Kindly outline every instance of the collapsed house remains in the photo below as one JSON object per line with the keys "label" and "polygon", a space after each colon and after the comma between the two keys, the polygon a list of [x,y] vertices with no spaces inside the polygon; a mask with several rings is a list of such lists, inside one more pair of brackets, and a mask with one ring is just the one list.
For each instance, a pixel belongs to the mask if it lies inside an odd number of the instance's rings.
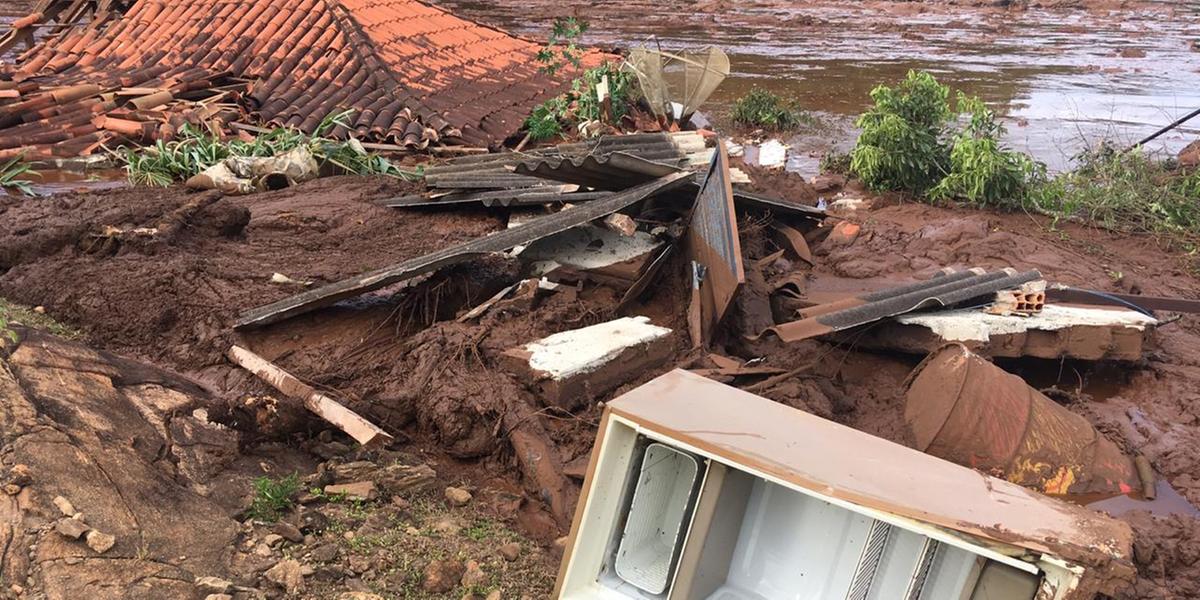
{"label": "collapsed house remains", "polygon": [[[103,145],[171,139],[184,124],[225,126],[238,120],[312,133],[331,115],[351,110],[349,121],[334,128],[332,135],[419,149],[438,144],[488,146],[517,132],[531,107],[561,92],[576,70],[568,68],[553,76],[539,71],[538,44],[458,17],[417,0],[366,1],[362,0],[140,0],[124,13],[108,4],[89,22],[69,27],[38,44],[0,72],[0,157],[23,155],[29,160],[91,154]],[[16,24],[33,28],[53,15],[37,12]],[[598,62],[603,55],[591,51],[582,58],[586,65]]]}
{"label": "collapsed house remains", "polygon": [[[1143,364],[1170,319],[1153,311],[1200,312],[1197,301],[1064,286],[1045,265],[993,251],[925,256],[876,273],[869,258],[830,276],[831,254],[869,239],[870,219],[767,191],[751,161],[732,162],[726,142],[710,131],[640,132],[515,151],[487,152],[517,132],[532,106],[560,92],[578,68],[550,76],[539,70],[539,45],[413,0],[44,1],[0,43],[0,52],[30,43],[16,64],[0,70],[0,158],[83,156],[107,145],[171,139],[188,123],[248,132],[260,125],[313,132],[330,113],[353,113],[331,133],[412,150],[441,145],[473,145],[471,155],[424,166],[419,182],[384,183],[352,201],[361,214],[299,188],[265,208],[231,198],[304,181],[316,171],[310,154],[213,164],[189,185],[213,189],[160,212],[141,205],[95,211],[100,222],[48,228],[37,258],[78,253],[102,274],[55,271],[52,277],[88,279],[53,302],[96,308],[93,281],[126,283],[117,263],[142,264],[132,289],[170,288],[176,307],[146,320],[179,330],[162,356],[194,350],[179,338],[217,347],[217,363],[189,364],[213,391],[153,370],[153,379],[187,397],[170,404],[127,392],[139,429],[190,427],[210,437],[222,463],[184,478],[205,486],[236,454],[235,424],[255,436],[279,438],[324,427],[306,447],[328,461],[310,479],[306,504],[351,497],[358,508],[398,491],[425,490],[435,475],[428,465],[390,464],[392,486],[363,474],[417,438],[448,460],[513,470],[519,483],[499,512],[526,518],[566,538],[557,583],[560,598],[831,599],[910,598],[1081,600],[1120,593],[1135,576],[1135,540],[1129,524],[1083,506],[1099,497],[1150,499],[1164,487],[1136,436],[1164,436],[1146,427],[1120,438],[1113,424],[1055,401],[1069,392],[1037,386],[991,358]],[[24,331],[11,358],[0,338],[0,365],[16,365],[15,377],[50,382],[41,371],[79,354],[112,374],[105,386],[134,387],[130,364]],[[677,110],[660,80],[652,112],[688,114],[729,70],[723,53],[670,56],[698,73]],[[121,445],[148,465],[177,452],[172,470],[199,471],[204,452],[179,445],[192,433],[171,431]],[[28,256],[0,239],[0,284],[12,277],[18,293],[37,294],[42,280],[20,271]],[[424,586],[426,592],[477,588],[479,580],[453,569],[448,585]],[[297,565],[272,581],[294,596],[307,576]],[[857,412],[879,412],[878,421],[856,430],[831,420]],[[224,515],[213,548],[233,543],[238,523]],[[665,55],[633,54],[643,81]],[[13,238],[40,231],[46,213],[34,213]],[[893,251],[896,233],[867,248],[870,258]],[[871,356],[857,372],[841,368],[851,351]],[[132,548],[135,524],[117,529],[120,551]],[[104,527],[63,523],[72,540]],[[307,247],[296,238],[318,230],[332,241]],[[213,247],[235,258],[199,269]],[[451,487],[446,502],[465,506],[472,492]],[[173,253],[188,255],[177,270],[157,270]],[[159,413],[174,406],[194,411],[168,422]],[[827,285],[834,277],[857,280],[853,292]],[[219,569],[226,557],[206,550],[205,568]],[[324,532],[297,528],[292,545]],[[360,561],[353,575],[370,579],[375,568]],[[598,51],[583,51],[584,67],[605,59]],[[275,546],[243,548],[264,557],[286,546]],[[433,531],[454,536],[456,524],[438,522]],[[201,409],[222,393],[221,414]],[[893,389],[867,389],[893,375]],[[397,494],[396,512],[412,508]]]}

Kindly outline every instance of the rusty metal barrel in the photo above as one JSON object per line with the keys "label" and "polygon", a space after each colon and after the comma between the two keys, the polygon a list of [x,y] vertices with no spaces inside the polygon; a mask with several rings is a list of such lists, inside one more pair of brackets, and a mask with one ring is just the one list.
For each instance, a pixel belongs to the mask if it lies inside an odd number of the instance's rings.
{"label": "rusty metal barrel", "polygon": [[936,350],[915,369],[908,383],[905,415],[919,450],[1049,494],[1102,494],[1125,493],[1141,488],[1134,462],[1083,418],[1027,385],[1024,380],[1003,370],[957,343]]}

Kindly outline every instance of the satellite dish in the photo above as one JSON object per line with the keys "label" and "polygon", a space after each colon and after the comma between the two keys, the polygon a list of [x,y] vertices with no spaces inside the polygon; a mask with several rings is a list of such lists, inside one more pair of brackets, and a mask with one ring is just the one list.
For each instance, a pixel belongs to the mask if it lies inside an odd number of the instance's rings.
{"label": "satellite dish", "polygon": [[643,95],[656,116],[684,120],[705,102],[729,73],[729,60],[724,52],[714,47],[708,47],[700,50],[671,52],[643,48],[633,48],[626,62],[626,68],[637,76]]}

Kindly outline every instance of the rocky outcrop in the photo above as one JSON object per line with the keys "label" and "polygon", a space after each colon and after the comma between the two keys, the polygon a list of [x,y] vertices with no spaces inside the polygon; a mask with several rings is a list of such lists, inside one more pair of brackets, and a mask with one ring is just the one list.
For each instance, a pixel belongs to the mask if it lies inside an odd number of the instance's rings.
{"label": "rocky outcrop", "polygon": [[[207,482],[237,455],[237,433],[207,420],[205,410],[212,399],[195,384],[172,373],[90,349],[83,345],[31,330],[17,330],[16,339],[5,338],[0,358],[0,431],[2,472],[10,474],[0,500],[0,579],[43,592],[46,599],[119,599],[191,597],[196,576],[227,572],[239,527],[227,510],[204,496]],[[64,515],[65,505],[76,514]]]}

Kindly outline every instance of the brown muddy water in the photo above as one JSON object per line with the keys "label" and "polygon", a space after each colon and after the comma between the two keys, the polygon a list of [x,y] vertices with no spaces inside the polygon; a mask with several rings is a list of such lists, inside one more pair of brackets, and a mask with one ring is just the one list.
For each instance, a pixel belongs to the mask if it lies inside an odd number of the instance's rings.
{"label": "brown muddy water", "polygon": [[[811,2],[710,0],[706,2],[620,0],[599,4],[583,0],[436,0],[448,9],[534,39],[545,39],[555,16],[579,15],[591,22],[584,43],[623,47],[648,44],[670,49],[718,46],[730,56],[732,74],[703,109],[719,113],[754,85],[794,98],[806,110],[822,113],[835,125],[832,131],[791,141],[795,149],[819,155],[820,145],[848,148],[854,135],[850,123],[869,103],[868,93],[876,84],[899,81],[909,69],[926,69],[954,88],[979,96],[1006,118],[1011,146],[1029,152],[1056,170],[1065,169],[1078,152],[1107,138],[1130,144],[1200,105],[1200,52],[1192,50],[1192,40],[1200,40],[1200,10],[1190,2],[1159,2],[1138,10],[1067,10],[974,8],[927,3],[858,2],[837,0]],[[1149,149],[1174,152],[1200,134],[1199,118],[1191,127],[1166,135]]]}

